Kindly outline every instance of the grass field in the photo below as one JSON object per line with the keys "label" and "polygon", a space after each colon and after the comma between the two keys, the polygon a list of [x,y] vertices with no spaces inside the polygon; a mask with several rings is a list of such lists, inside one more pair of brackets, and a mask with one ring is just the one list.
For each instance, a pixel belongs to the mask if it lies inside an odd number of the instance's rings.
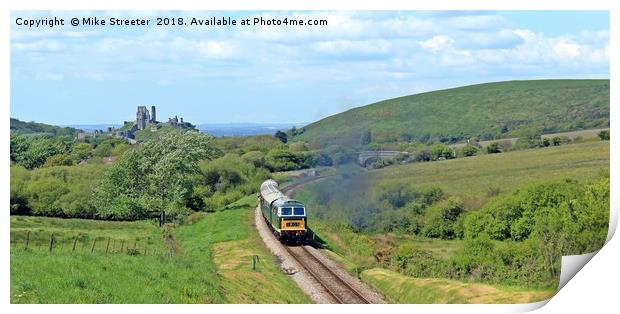
{"label": "grass field", "polygon": [[[11,294],[10,298],[12,303],[217,303],[225,301],[218,289],[219,282],[215,266],[212,262],[192,259],[188,256],[165,256],[166,247],[161,240],[161,232],[155,224],[147,222],[112,222],[77,219],[64,219],[37,217],[15,217],[11,218],[11,231],[12,243],[10,263],[11,279]],[[50,253],[48,249],[49,235],[53,232],[58,240],[58,246]],[[26,230],[31,230],[31,241],[28,249],[24,249],[23,236]],[[113,248],[106,255],[105,248],[108,237],[116,240]],[[76,234],[81,236],[75,252],[71,251]],[[127,254],[127,246],[140,248],[135,255]],[[100,238],[99,245],[90,253],[95,238]],[[149,243],[146,256],[140,243]],[[120,252],[120,242],[125,239],[125,251]]]}
{"label": "grass field", "polygon": [[[119,222],[15,216],[11,217],[11,293],[10,297],[11,303],[307,303],[311,301],[279,269],[269,252],[255,235],[252,217],[256,196],[250,196],[230,206],[227,210],[207,215],[194,224],[176,227],[174,233],[179,250],[172,256],[167,256],[168,248],[166,242],[162,240],[162,230],[153,222],[144,221],[132,222]],[[55,240],[53,251],[49,253],[49,240],[53,232]],[[259,257],[256,270],[252,270],[252,254]],[[25,250],[25,238],[29,229],[30,233],[29,247]],[[108,237],[113,244],[105,254]],[[72,245],[78,235],[75,253]],[[127,253],[127,245],[133,255]],[[122,242],[125,250],[120,251]]]}
{"label": "grass field", "polygon": [[379,268],[367,269],[361,273],[361,278],[384,293],[390,303],[423,304],[433,303],[450,304],[460,304],[477,303],[482,304],[531,303],[551,298],[556,290],[532,290],[509,287],[499,287],[476,283],[466,283],[452,280],[424,278],[413,278],[388,270]]}
{"label": "grass field", "polygon": [[[254,208],[256,204],[256,198],[253,194],[229,206],[228,210],[222,211],[207,215],[204,219],[192,225],[180,228],[177,234],[179,239],[187,254],[206,261],[212,260],[216,266],[220,282],[220,289],[227,303],[310,303],[311,301],[296,285],[296,284],[280,271],[270,252],[264,245],[258,236],[254,226]],[[255,254],[258,258],[256,270],[252,270],[252,258]]]}
{"label": "grass field", "polygon": [[510,193],[527,185],[562,178],[570,178],[580,180],[589,180],[609,173],[610,157],[610,147],[608,141],[597,141],[553,147],[516,151],[507,153],[483,155],[435,162],[406,164],[370,171],[366,175],[371,182],[405,182],[415,185],[432,185],[440,187],[446,194],[460,197],[469,209],[477,209],[491,197],[503,193]]}

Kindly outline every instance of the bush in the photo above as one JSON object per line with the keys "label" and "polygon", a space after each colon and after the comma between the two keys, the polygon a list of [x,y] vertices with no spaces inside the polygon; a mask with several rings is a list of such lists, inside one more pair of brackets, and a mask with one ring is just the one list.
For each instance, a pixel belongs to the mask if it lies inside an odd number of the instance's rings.
{"label": "bush", "polygon": [[241,156],[241,157],[244,162],[250,163],[255,167],[259,168],[260,167],[264,167],[265,165],[265,154],[260,151],[250,151]]}
{"label": "bush", "polygon": [[312,156],[307,153],[294,153],[288,150],[282,149],[277,149],[269,152],[266,157],[266,166],[269,170],[273,172],[280,171],[284,171],[297,170],[310,167],[312,164]]}
{"label": "bush", "polygon": [[456,157],[456,155],[453,149],[443,144],[434,144],[436,145],[432,146],[430,151],[431,157],[432,160],[436,160],[451,159]]}
{"label": "bush", "polygon": [[283,143],[287,143],[288,140],[287,135],[287,134],[283,132],[278,130],[274,135],[274,137],[281,141]]}
{"label": "bush", "polygon": [[499,143],[497,142],[491,142],[486,148],[488,154],[492,154],[499,153],[501,152],[499,147]]}
{"label": "bush", "polygon": [[100,165],[80,165],[76,166],[59,166],[49,167],[28,171],[21,167],[11,167],[11,214],[30,214],[51,216],[68,217],[93,218],[96,214],[91,201],[91,196],[105,168]]}
{"label": "bush", "polygon": [[598,133],[598,137],[602,140],[610,140],[610,131],[608,130],[603,130]]}
{"label": "bush", "polygon": [[456,238],[456,222],[459,217],[464,211],[463,205],[459,199],[452,198],[445,201],[441,202],[430,208],[427,212],[427,218],[424,227],[421,232],[424,236],[433,238],[452,239]]}
{"label": "bush", "polygon": [[67,154],[58,154],[52,156],[48,158],[42,166],[44,168],[58,166],[70,166],[74,164],[74,159],[70,156]]}
{"label": "bush", "polygon": [[442,273],[444,272],[444,267],[442,262],[434,257],[428,252],[416,248],[413,244],[408,243],[398,247],[393,254],[393,264],[399,271],[404,273],[409,276],[420,278],[437,277],[442,277]]}
{"label": "bush", "polygon": [[478,147],[475,146],[470,144],[466,144],[461,150],[461,152],[462,156],[467,157],[475,156],[478,152],[479,151]]}

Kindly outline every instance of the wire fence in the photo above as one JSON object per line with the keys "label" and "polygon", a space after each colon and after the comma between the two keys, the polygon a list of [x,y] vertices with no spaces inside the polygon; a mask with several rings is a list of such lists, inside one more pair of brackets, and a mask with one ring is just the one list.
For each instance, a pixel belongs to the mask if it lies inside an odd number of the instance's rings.
{"label": "wire fence", "polygon": [[11,233],[11,249],[42,252],[47,252],[51,254],[117,254],[140,255],[169,255],[168,250],[163,247],[160,238],[144,237],[130,237],[94,236],[87,234],[79,234],[71,235],[42,231],[26,230],[19,233]]}

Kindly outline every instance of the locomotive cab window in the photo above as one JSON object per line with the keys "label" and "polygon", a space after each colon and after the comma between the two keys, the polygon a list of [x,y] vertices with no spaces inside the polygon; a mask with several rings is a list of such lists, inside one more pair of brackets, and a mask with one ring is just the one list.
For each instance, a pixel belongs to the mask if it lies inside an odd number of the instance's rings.
{"label": "locomotive cab window", "polygon": [[281,216],[291,216],[292,214],[292,208],[281,208]]}
{"label": "locomotive cab window", "polygon": [[302,207],[295,207],[293,210],[293,214],[296,216],[304,216],[305,214],[305,209]]}

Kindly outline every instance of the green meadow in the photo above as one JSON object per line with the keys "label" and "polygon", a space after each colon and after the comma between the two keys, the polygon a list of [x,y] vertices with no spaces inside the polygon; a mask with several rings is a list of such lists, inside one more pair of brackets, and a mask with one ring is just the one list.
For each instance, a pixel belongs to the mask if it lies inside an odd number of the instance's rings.
{"label": "green meadow", "polygon": [[[180,226],[166,228],[167,240],[164,239],[162,230],[152,221],[121,222],[17,216],[11,216],[11,280],[10,303],[307,303],[311,301],[279,269],[269,252],[255,235],[253,224],[253,212],[256,196],[249,196],[219,212],[198,215]],[[252,255],[259,256],[256,268],[252,269]],[[30,230],[29,247],[25,249],[25,237]],[[53,232],[55,241],[49,252],[50,236]],[[111,239],[106,253],[107,238]],[[76,249],[72,248],[77,236]],[[121,242],[125,246],[121,252]]]}

